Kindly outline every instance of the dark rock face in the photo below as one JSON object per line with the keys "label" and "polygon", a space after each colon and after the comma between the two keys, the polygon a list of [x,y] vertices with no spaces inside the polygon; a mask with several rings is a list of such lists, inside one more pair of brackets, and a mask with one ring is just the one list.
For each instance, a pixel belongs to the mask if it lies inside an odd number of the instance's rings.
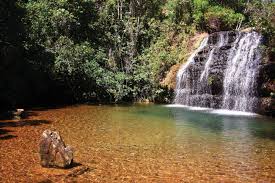
{"label": "dark rock face", "polygon": [[266,98],[261,98],[259,104],[258,112],[261,114],[272,116],[274,117],[275,115],[275,99],[271,97],[264,97]]}
{"label": "dark rock face", "polygon": [[[178,78],[178,83],[177,88],[183,88],[188,89],[187,93],[183,92],[182,95],[179,91],[178,101],[176,96],[175,102],[187,105],[204,107],[217,108],[221,108],[221,104],[223,91],[223,84],[224,76],[227,64],[228,56],[235,40],[238,33],[231,31],[233,32],[217,32],[209,35],[206,46],[197,52],[193,59],[193,61],[186,69],[186,78],[184,78],[182,84]],[[208,61],[211,59],[211,62]],[[185,97],[188,96],[188,99]]]}
{"label": "dark rock face", "polygon": [[218,19],[220,18],[211,17],[210,20],[209,18],[207,22],[208,26],[208,30],[211,32],[216,32],[221,30],[221,28],[222,22]]}
{"label": "dark rock face", "polygon": [[41,166],[46,167],[50,167],[69,168],[73,161],[73,152],[71,147],[70,146],[66,146],[64,142],[58,132],[49,130],[45,130],[42,135],[39,147],[40,147],[40,157],[41,161],[40,162]]}
{"label": "dark rock face", "polygon": [[260,114],[272,116],[274,117],[275,115],[275,63],[270,61],[266,63],[264,63],[262,64],[260,70],[258,80],[258,93],[260,98],[258,111]]}

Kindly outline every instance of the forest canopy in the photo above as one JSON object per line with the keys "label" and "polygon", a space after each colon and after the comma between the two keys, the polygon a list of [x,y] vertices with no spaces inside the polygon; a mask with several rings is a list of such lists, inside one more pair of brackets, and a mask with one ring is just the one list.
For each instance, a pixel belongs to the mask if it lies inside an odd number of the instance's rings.
{"label": "forest canopy", "polygon": [[234,30],[238,28],[254,27],[266,37],[266,46],[270,56],[274,55],[274,18],[275,4],[270,1],[222,0],[86,0],[1,0],[0,9],[0,75],[1,79],[0,88],[0,102],[2,108],[11,108],[22,105],[30,105],[44,103],[109,102],[129,102],[147,100],[158,102],[169,102],[172,97],[172,89],[162,83],[170,68],[174,65],[182,62],[180,55],[187,54],[188,50],[187,41],[198,32],[210,32],[226,30]]}

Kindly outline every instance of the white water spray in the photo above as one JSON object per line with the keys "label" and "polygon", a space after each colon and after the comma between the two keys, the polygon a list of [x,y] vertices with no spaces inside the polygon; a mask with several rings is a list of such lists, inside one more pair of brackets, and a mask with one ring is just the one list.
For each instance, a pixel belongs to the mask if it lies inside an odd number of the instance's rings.
{"label": "white water spray", "polygon": [[175,103],[191,106],[218,108],[240,111],[245,111],[254,112],[258,100],[256,91],[257,85],[257,77],[259,73],[260,55],[258,47],[259,47],[261,40],[261,36],[255,32],[250,32],[246,33],[242,32],[219,32],[206,37],[202,42],[200,46],[189,58],[186,64],[184,64],[177,74],[177,81]]}

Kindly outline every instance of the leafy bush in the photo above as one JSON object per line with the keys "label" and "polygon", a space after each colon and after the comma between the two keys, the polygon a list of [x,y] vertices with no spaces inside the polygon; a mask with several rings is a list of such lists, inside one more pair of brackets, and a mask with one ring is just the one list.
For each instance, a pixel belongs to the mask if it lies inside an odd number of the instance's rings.
{"label": "leafy bush", "polygon": [[193,20],[196,26],[201,29],[203,28],[203,20],[204,14],[207,9],[209,6],[209,1],[207,0],[193,0],[193,19],[195,20]]}
{"label": "leafy bush", "polygon": [[213,32],[213,31],[230,30],[235,29],[235,28],[240,21],[244,20],[245,16],[239,13],[235,13],[235,11],[231,9],[222,7],[220,6],[212,6],[208,8],[204,16],[205,21],[205,25],[208,31]]}
{"label": "leafy bush", "polygon": [[187,25],[191,23],[191,13],[192,5],[189,1],[173,0],[169,0],[171,1],[167,1],[163,8],[163,11],[168,22],[175,25]]}
{"label": "leafy bush", "polygon": [[275,57],[275,41],[274,37],[275,33],[275,3],[263,3],[256,1],[252,1],[252,2],[248,4],[247,9],[248,11],[247,16],[249,17],[249,21],[250,25],[254,27],[266,37],[266,42],[265,44],[269,47],[266,49],[269,54],[273,54],[273,57]]}
{"label": "leafy bush", "polygon": [[243,12],[245,8],[245,4],[249,1],[245,0],[209,0],[212,5],[216,5],[223,6],[223,7],[230,8],[238,12]]}

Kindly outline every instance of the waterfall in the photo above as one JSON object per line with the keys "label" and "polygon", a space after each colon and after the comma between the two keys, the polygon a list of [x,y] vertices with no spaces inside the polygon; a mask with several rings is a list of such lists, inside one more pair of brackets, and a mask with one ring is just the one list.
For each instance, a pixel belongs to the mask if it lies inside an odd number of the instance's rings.
{"label": "waterfall", "polygon": [[229,57],[226,71],[223,84],[224,90],[223,104],[223,108],[236,110],[247,111],[252,111],[255,109],[257,102],[257,92],[256,94],[257,81],[256,77],[257,77],[259,71],[260,59],[260,54],[258,48],[261,38],[256,32],[252,32],[245,35],[236,40],[236,42],[231,50]]}
{"label": "waterfall", "polygon": [[226,31],[211,34],[204,39],[197,50],[190,56],[186,64],[183,65],[178,72],[176,90],[175,103],[184,105],[214,108],[220,108],[232,110],[245,111],[253,112],[257,106],[258,97],[257,96],[257,77],[259,73],[259,69],[261,58],[259,51],[259,47],[261,40],[261,35],[255,32],[238,32]]}

